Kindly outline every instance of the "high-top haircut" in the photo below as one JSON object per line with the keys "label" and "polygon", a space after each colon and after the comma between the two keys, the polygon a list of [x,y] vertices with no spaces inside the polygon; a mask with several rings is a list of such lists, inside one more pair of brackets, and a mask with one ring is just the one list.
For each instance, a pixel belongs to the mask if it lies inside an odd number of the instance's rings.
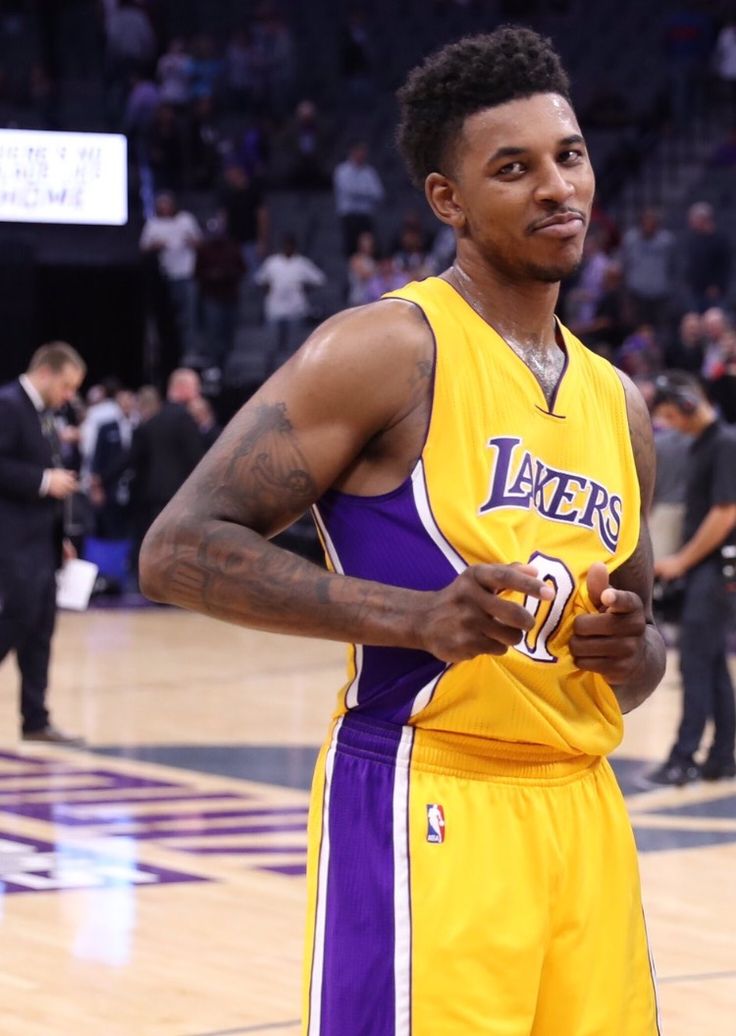
{"label": "high-top haircut", "polygon": [[397,95],[400,107],[400,120],[397,133],[397,142],[413,183],[421,189],[429,173],[438,172],[450,175],[449,152],[467,117],[485,109],[540,93],[555,93],[570,101],[570,83],[561,61],[550,40],[527,28],[506,25],[489,34],[466,37],[439,50],[412,71]]}

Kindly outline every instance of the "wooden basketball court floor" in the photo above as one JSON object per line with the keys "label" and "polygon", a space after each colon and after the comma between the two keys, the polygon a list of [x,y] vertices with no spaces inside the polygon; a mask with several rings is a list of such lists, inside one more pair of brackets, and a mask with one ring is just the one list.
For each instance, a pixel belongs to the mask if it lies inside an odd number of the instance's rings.
{"label": "wooden basketball court floor", "polygon": [[[343,646],[263,635],[165,608],[61,615],[55,646],[51,703],[59,725],[88,739],[84,751],[18,744],[15,670],[9,660],[0,671],[0,1036],[229,1036],[298,1033],[307,793],[310,770],[343,676]],[[662,1036],[732,1036],[736,1026],[736,781],[641,792],[636,778],[666,752],[678,716],[676,660],[671,659],[666,681],[649,703],[628,719],[625,741],[615,760],[637,834],[649,931],[658,972]]]}

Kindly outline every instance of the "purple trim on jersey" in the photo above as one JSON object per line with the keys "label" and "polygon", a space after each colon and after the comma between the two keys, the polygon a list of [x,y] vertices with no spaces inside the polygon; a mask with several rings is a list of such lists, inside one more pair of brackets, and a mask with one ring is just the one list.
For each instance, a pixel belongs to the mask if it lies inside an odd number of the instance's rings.
{"label": "purple trim on jersey", "polygon": [[563,380],[568,370],[569,364],[569,352],[560,323],[556,319],[555,326],[555,336],[559,346],[563,349],[564,359],[563,366],[552,394],[549,405],[549,413],[553,416],[560,417],[565,415],[559,415],[555,413],[555,409],[558,396]]}
{"label": "purple trim on jersey", "polygon": [[394,951],[394,878],[393,801],[396,757],[401,739],[401,728],[364,720],[356,713],[345,715],[338,736],[333,770],[328,815],[330,851],[327,885],[320,1036],[344,1036],[349,1035],[394,1036],[395,1002]]}
{"label": "purple trim on jersey", "polygon": [[[319,502],[318,511],[345,574],[394,586],[426,591],[443,589],[456,577],[457,572],[424,528],[415,504],[411,478],[392,492],[374,497],[360,497],[329,490]],[[363,650],[363,662],[357,689],[358,708],[380,719],[401,725],[409,720],[413,701],[419,691],[444,670],[445,664],[428,653],[413,649],[365,646]]]}

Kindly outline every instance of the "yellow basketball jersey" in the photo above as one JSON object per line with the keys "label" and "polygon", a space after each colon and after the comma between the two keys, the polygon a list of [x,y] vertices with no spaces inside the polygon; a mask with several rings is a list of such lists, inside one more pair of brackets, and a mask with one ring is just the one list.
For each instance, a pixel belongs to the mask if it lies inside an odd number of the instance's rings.
{"label": "yellow basketball jersey", "polygon": [[621,712],[611,687],[598,675],[576,669],[568,645],[575,615],[592,609],[586,590],[585,575],[595,560],[615,571],[634,551],[639,537],[640,493],[628,426],[624,389],[615,370],[560,326],[567,358],[551,405],[533,374],[510,347],[444,279],[431,278],[391,294],[420,306],[435,336],[436,352],[431,417],[422,455],[410,479],[392,493],[366,498],[331,491],[315,506],[315,516],[331,566],[338,572],[428,591],[447,585],[465,566],[480,563],[532,563],[557,592],[553,602],[525,601],[536,618],[534,629],[502,657],[484,655],[450,666],[421,651],[356,646],[351,650],[349,679],[341,695],[338,712],[354,709],[388,722],[414,725],[424,733],[425,758],[432,745],[523,758],[526,750],[541,758],[607,754],[621,740]]}

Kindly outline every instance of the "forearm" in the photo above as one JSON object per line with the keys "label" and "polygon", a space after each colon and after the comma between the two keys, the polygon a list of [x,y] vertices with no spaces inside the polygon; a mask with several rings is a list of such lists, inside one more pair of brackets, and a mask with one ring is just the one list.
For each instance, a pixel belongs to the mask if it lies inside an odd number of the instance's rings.
{"label": "forearm", "polygon": [[648,623],[645,632],[641,660],[632,674],[625,682],[612,686],[623,714],[632,711],[644,702],[654,691],[663,677],[666,664],[666,649],[662,636],[652,622]]}
{"label": "forearm", "polygon": [[686,571],[692,568],[718,548],[724,541],[733,527],[733,516],[729,510],[713,508],[706,516],[691,539],[682,547],[678,553],[683,566]]}
{"label": "forearm", "polygon": [[144,541],[140,559],[141,590],[147,597],[243,626],[275,632],[366,644],[418,648],[421,623],[418,617],[428,594],[330,573],[316,565],[273,544],[251,530],[231,523],[210,519],[203,528],[178,528],[175,533],[155,525]]}

